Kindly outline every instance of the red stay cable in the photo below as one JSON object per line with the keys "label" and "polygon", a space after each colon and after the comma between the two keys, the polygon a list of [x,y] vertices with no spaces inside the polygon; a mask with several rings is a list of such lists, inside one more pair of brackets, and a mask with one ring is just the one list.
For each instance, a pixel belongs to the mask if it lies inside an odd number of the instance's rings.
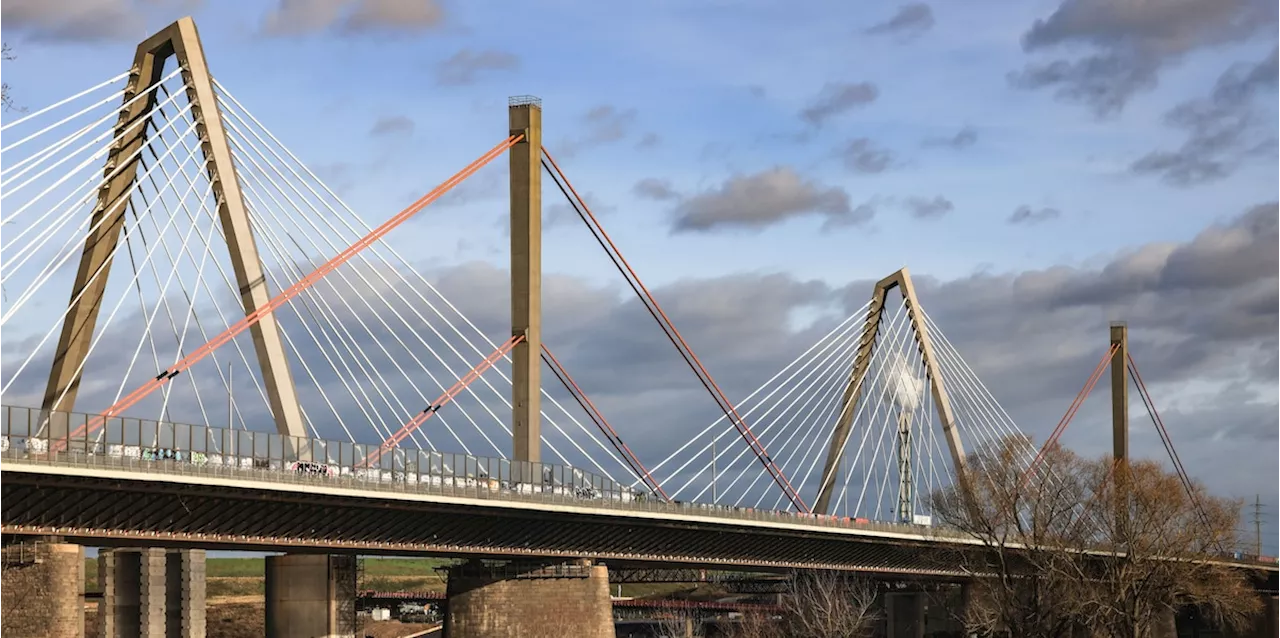
{"label": "red stay cable", "polygon": [[1087,380],[1052,433],[1023,474],[1020,489],[1025,488],[1033,471],[1050,447],[1056,443],[1101,377],[1106,368],[1108,362],[1119,346],[1113,345],[1104,355]]}
{"label": "red stay cable", "polygon": [[549,361],[558,371],[557,376],[563,375],[563,379],[571,390],[590,413],[594,413],[593,419],[620,452],[629,458],[649,486],[665,501],[671,500],[656,480],[625,443],[594,404],[544,343],[541,348]]}
{"label": "red stay cable", "polygon": [[803,513],[811,513],[809,509],[780,468],[775,465],[762,444],[750,429],[715,381],[644,285],[590,210],[585,202],[574,188],[549,152],[543,147],[542,152],[583,210],[608,244],[657,312],[668,325],[683,348],[691,357],[697,368],[695,372],[701,372],[713,390],[713,397],[723,401],[721,407],[744,439],[791,502]]}
{"label": "red stay cable", "polygon": [[522,335],[512,337],[468,372],[426,408],[384,441],[378,449],[368,455],[362,464],[367,468],[374,459],[378,459],[414,431],[459,393],[478,378],[526,337]]}
{"label": "red stay cable", "polygon": [[68,440],[86,431],[92,433],[102,426],[106,419],[120,414],[233,338],[293,298],[434,201],[465,179],[506,151],[524,136],[519,135],[508,138],[359,240],[305,277],[182,359],[68,435]]}

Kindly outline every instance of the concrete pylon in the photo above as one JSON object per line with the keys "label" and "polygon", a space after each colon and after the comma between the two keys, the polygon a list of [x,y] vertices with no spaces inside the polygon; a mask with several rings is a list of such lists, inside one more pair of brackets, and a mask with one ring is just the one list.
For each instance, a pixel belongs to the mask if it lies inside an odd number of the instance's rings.
{"label": "concrete pylon", "polygon": [[536,463],[540,461],[540,391],[541,353],[541,173],[541,101],[531,97],[516,97],[509,100],[509,129],[511,134],[524,136],[509,150],[510,174],[511,303],[512,335],[524,337],[512,350],[513,461]]}
{"label": "concrete pylon", "polygon": [[903,268],[876,283],[863,328],[853,368],[841,402],[842,409],[836,423],[820,482],[813,513],[826,514],[830,512],[830,502],[836,482],[836,472],[853,424],[881,324],[888,291],[897,288],[901,293],[930,386],[933,400],[953,462],[957,483],[962,485],[966,477],[966,465],[965,454],[953,414],[948,393],[935,355],[927,324],[919,305],[909,271]]}
{"label": "concrete pylon", "polygon": [[[195,129],[202,141],[201,147],[245,314],[250,314],[271,299],[221,117],[211,77],[194,21],[186,16],[139,43],[124,96],[126,103],[140,93],[146,95],[121,111],[116,127],[116,138],[108,152],[104,172],[107,181],[94,208],[90,228],[96,228],[86,238],[42,405],[48,417],[51,439],[67,435],[66,419],[53,417],[55,412],[73,412],[84,366],[89,351],[131,193],[143,155],[137,152],[146,144],[148,125],[168,58],[175,57],[182,70]],[[266,393],[279,433],[295,437],[307,436],[284,345],[274,314],[268,314],[249,328],[261,370]]]}

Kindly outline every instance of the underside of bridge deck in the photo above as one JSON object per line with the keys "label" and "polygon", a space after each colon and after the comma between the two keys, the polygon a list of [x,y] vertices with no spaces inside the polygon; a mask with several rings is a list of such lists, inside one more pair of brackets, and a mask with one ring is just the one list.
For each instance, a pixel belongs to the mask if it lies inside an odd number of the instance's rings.
{"label": "underside of bridge deck", "polygon": [[558,511],[418,502],[190,484],[6,472],[2,488],[4,534],[55,534],[92,545],[134,545],[333,552],[350,551],[365,554],[432,554],[450,556],[589,558],[624,564],[629,562],[772,569],[821,568],[900,574],[963,576],[958,550],[896,539],[871,538],[789,529],[769,529],[719,522],[713,525],[628,516],[626,512],[605,516]]}

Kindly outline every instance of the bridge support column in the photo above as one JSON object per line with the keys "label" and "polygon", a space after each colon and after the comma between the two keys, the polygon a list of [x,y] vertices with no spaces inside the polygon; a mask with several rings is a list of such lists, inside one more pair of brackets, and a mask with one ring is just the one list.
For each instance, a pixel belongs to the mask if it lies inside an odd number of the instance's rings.
{"label": "bridge support column", "polygon": [[356,628],[355,600],[356,596],[356,557],[352,555],[327,555],[288,554],[266,557],[265,570],[266,638],[350,638],[355,636]]}
{"label": "bridge support column", "polygon": [[14,544],[4,548],[2,578],[0,584],[4,613],[0,617],[0,634],[38,638],[83,638],[85,630],[83,586],[84,582],[84,555],[82,546],[56,542],[39,541]]}
{"label": "bridge support column", "polygon": [[1178,634],[1176,622],[1176,611],[1171,608],[1167,608],[1156,612],[1152,621],[1152,625],[1150,634],[1151,638],[1178,638]]}
{"label": "bridge support column", "polygon": [[474,561],[450,568],[447,585],[447,609],[444,632],[449,638],[558,638],[565,636],[588,638],[611,638],[615,635],[608,581],[607,568],[584,561],[566,564],[532,565],[510,564],[491,568]]}
{"label": "bridge support column", "polygon": [[145,549],[104,549],[99,552],[99,580],[102,585],[103,598],[99,605],[98,624],[100,638],[125,638],[135,636],[146,638],[204,638],[206,634],[205,609],[205,550],[170,550],[149,548]]}
{"label": "bridge support column", "polygon": [[909,593],[888,593],[883,596],[887,622],[886,632],[887,638],[924,638],[924,601],[925,597],[923,593],[913,592]]}
{"label": "bridge support column", "polygon": [[1266,636],[1268,637],[1280,635],[1280,600],[1275,596],[1267,595],[1263,597],[1263,605],[1262,610],[1254,625],[1253,631],[1253,635],[1259,637]]}

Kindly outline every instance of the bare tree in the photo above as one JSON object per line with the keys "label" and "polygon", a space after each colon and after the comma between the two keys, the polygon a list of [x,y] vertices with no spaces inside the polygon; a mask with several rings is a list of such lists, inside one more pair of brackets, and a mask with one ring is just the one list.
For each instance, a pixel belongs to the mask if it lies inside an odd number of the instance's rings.
{"label": "bare tree", "polygon": [[932,495],[933,514],[941,523],[957,528],[983,543],[986,559],[966,564],[975,579],[964,621],[971,631],[1038,637],[1071,635],[1079,627],[1116,638],[1148,637],[1157,625],[1170,623],[1177,608],[1191,605],[1223,626],[1244,627],[1261,603],[1242,572],[1208,560],[1233,543],[1241,503],[1212,497],[1199,484],[1186,484],[1153,462],[1114,463],[1110,457],[1088,462],[1056,444],[1042,451],[1037,465],[1028,470],[1026,460],[1031,443],[1023,437],[1012,437],[980,449],[970,457],[968,485],[948,487]]}
{"label": "bare tree", "polygon": [[865,579],[835,572],[797,572],[792,577],[791,591],[783,597],[784,621],[788,631],[786,635],[796,638],[857,638],[869,635],[880,614],[876,606],[877,592],[874,584]]}
{"label": "bare tree", "polygon": [[1068,635],[1078,622],[1081,608],[1078,554],[1076,550],[1093,531],[1082,505],[1088,498],[1088,485],[1083,479],[1086,464],[1069,450],[1055,445],[1045,450],[1032,470],[1026,462],[1033,445],[1024,437],[1010,437],[974,451],[970,456],[967,486],[953,485],[931,495],[933,515],[941,523],[957,529],[982,543],[984,558],[976,562],[960,561],[973,577],[969,603],[961,620],[969,630],[982,633],[1007,632],[1011,635],[1035,638]]}
{"label": "bare tree", "polygon": [[670,614],[659,618],[658,626],[662,636],[673,638],[699,638],[704,635],[702,624],[687,610],[676,610]]}
{"label": "bare tree", "polygon": [[724,635],[728,638],[785,638],[783,634],[780,619],[772,617],[768,614],[757,612],[750,612],[722,625]]}
{"label": "bare tree", "polygon": [[[21,110],[14,106],[14,103],[10,94],[10,87],[6,81],[5,83],[0,84],[0,103],[2,103],[5,110]],[[0,59],[7,61],[15,59],[12,49],[6,42],[0,45]]]}
{"label": "bare tree", "polygon": [[1152,461],[1115,463],[1108,457],[1093,464],[1087,477],[1098,504],[1098,535],[1111,551],[1096,560],[1089,561],[1083,574],[1095,585],[1089,589],[1093,626],[1114,638],[1138,638],[1149,635],[1155,625],[1168,622],[1179,607],[1196,606],[1202,615],[1220,626],[1244,630],[1260,608],[1260,599],[1243,573],[1227,566],[1202,560],[1236,544],[1236,524],[1243,502],[1213,497],[1197,482],[1187,484]]}

